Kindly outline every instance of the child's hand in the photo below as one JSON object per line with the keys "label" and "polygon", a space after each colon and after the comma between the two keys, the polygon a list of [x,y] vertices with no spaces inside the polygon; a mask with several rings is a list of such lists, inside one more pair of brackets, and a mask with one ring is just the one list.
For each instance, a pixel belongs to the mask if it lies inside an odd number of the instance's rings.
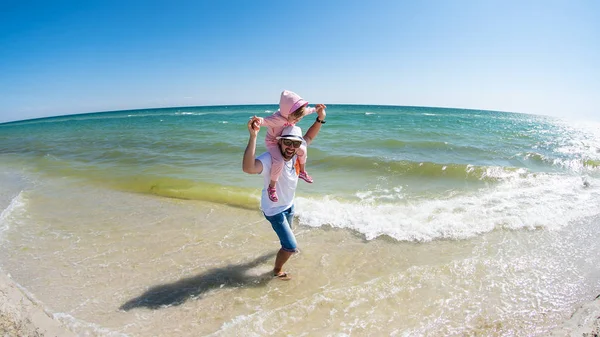
{"label": "child's hand", "polygon": [[326,111],[325,113],[326,106],[323,104],[317,104],[316,103],[315,108],[320,120],[324,120],[326,116]]}

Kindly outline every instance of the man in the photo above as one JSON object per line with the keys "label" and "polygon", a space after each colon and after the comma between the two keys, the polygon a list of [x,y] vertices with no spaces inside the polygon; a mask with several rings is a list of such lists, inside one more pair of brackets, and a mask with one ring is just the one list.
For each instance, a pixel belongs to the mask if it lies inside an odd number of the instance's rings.
{"label": "man", "polygon": [[294,199],[296,187],[298,182],[297,159],[296,152],[304,141],[308,147],[319,132],[326,116],[325,110],[326,106],[322,104],[316,104],[316,108],[318,116],[316,120],[303,137],[300,127],[294,126],[289,126],[283,129],[281,136],[277,137],[279,149],[284,160],[284,167],[275,187],[280,195],[277,202],[271,201],[266,192],[270,182],[271,156],[267,151],[256,158],[256,142],[260,127],[256,117],[248,121],[249,141],[244,153],[242,166],[245,173],[252,174],[261,174],[264,178],[264,186],[261,197],[261,210],[280,239],[281,247],[277,254],[273,271],[274,276],[282,280],[288,280],[292,278],[283,270],[283,266],[287,261],[297,250],[297,245],[295,237],[292,231],[292,227],[294,212]]}

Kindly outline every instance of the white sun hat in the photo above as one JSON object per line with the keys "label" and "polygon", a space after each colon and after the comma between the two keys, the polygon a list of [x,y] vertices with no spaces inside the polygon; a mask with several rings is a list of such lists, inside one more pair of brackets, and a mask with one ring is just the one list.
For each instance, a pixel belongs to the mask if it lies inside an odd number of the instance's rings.
{"label": "white sun hat", "polygon": [[300,127],[296,126],[289,126],[285,128],[284,128],[282,132],[281,136],[276,137],[277,140],[282,139],[288,139],[293,140],[300,141],[304,142],[304,138],[302,136],[302,131]]}

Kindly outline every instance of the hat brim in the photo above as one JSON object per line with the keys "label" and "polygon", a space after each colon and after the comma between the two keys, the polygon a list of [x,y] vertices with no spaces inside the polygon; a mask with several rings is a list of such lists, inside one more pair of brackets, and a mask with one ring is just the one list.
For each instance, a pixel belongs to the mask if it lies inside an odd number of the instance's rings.
{"label": "hat brim", "polygon": [[305,140],[301,137],[294,135],[284,135],[276,137],[277,140],[284,139],[288,139],[297,141],[301,141],[304,142]]}

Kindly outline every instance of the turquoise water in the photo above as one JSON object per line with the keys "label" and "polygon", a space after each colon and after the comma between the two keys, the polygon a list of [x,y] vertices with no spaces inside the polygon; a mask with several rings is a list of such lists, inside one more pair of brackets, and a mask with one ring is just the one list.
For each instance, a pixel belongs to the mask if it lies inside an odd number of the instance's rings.
{"label": "turquoise water", "polygon": [[[317,226],[325,224],[358,230],[369,237],[385,234],[401,240],[429,240],[441,237],[467,237],[499,227],[524,228],[564,226],[577,217],[597,213],[588,201],[581,204],[582,198],[597,197],[586,186],[595,184],[600,176],[600,138],[597,126],[571,124],[550,117],[488,111],[415,107],[356,105],[329,105],[327,123],[309,150],[308,170],[317,182],[299,187],[298,198],[312,210],[335,205],[336,211],[325,216],[307,211],[300,215],[305,223]],[[65,116],[0,124],[0,154],[4,164],[53,176],[77,177],[90,183],[119,190],[169,197],[210,201],[251,209],[257,208],[260,179],[241,172],[241,157],[248,138],[246,123],[251,115],[268,116],[278,107],[267,105],[175,108],[123,111]],[[428,234],[402,228],[425,221],[440,231]],[[557,213],[551,224],[534,215],[547,209]],[[489,215],[485,222],[464,226],[481,213]],[[314,122],[311,115],[298,124],[306,130]],[[264,151],[264,129],[260,135],[258,152]],[[385,229],[372,224],[373,216],[385,224]],[[445,219],[442,224],[431,217],[432,212]],[[498,212],[511,207],[511,217]]]}

